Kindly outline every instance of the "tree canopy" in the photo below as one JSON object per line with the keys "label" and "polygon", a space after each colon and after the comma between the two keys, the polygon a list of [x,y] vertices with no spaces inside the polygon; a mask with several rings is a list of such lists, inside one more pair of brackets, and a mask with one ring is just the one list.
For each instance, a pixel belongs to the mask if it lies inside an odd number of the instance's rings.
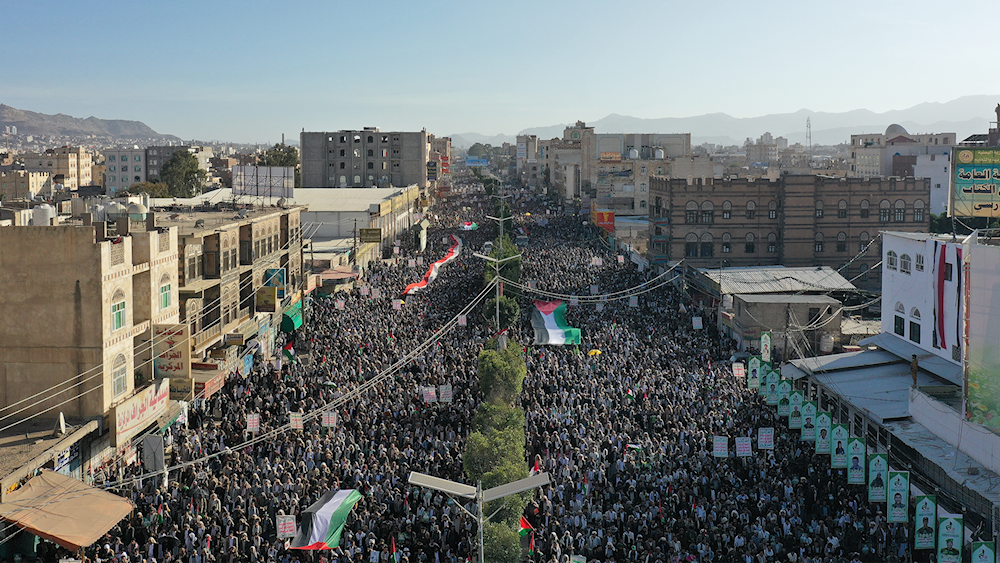
{"label": "tree canopy", "polygon": [[261,166],[284,167],[296,167],[299,163],[299,159],[298,150],[294,147],[278,143],[258,156],[257,164]]}
{"label": "tree canopy", "polygon": [[154,198],[161,198],[172,197],[169,186],[167,184],[160,182],[155,183],[151,182],[141,182],[134,184],[127,189],[126,193],[137,195],[144,193]]}
{"label": "tree canopy", "polygon": [[186,150],[178,150],[173,155],[163,166],[161,170],[161,178],[168,187],[171,197],[189,198],[202,193],[207,177],[207,173],[199,167],[197,157],[192,153]]}

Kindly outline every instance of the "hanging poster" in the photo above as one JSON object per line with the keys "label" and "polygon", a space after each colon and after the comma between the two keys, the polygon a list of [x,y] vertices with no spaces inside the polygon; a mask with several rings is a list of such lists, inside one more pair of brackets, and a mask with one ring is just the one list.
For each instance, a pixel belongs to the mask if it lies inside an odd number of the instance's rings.
{"label": "hanging poster", "polygon": [[960,563],[962,560],[961,553],[964,543],[963,517],[944,517],[938,519],[937,558],[937,563]]}
{"label": "hanging poster", "polygon": [[332,411],[324,411],[321,416],[321,427],[328,428],[335,427],[337,423],[337,416],[336,412],[331,410]]}
{"label": "hanging poster", "polygon": [[789,395],[789,429],[801,429],[802,425],[802,415],[803,393],[798,390],[793,390]]}
{"label": "hanging poster", "polygon": [[904,523],[908,522],[909,483],[909,471],[889,471],[889,472],[887,522],[892,523]]}
{"label": "hanging poster", "polygon": [[[937,509],[936,496],[930,495],[928,496],[919,496],[915,497],[916,502],[915,511],[915,522],[916,530],[914,540],[914,549],[933,549],[935,545],[935,537],[937,518]],[[992,558],[989,563],[995,563]]]}
{"label": "hanging poster", "polygon": [[868,455],[868,501],[882,503],[887,501],[886,490],[888,479],[888,455],[884,453],[877,453]]}
{"label": "hanging poster", "polygon": [[[747,363],[748,379],[748,387],[751,389],[764,389],[765,381],[764,373],[761,371],[760,358],[753,356],[755,357],[750,357]],[[750,386],[750,381],[755,381],[759,384],[755,387]]]}
{"label": "hanging poster", "polygon": [[276,522],[277,536],[279,539],[290,538],[294,538],[296,535],[296,519],[295,515],[276,515]]}
{"label": "hanging poster", "polygon": [[713,456],[717,458],[723,458],[728,457],[728,436],[719,436],[717,435],[713,437]]}
{"label": "hanging poster", "polygon": [[771,362],[771,336],[769,332],[766,332],[761,335],[761,358],[762,362]]}
{"label": "hanging poster", "polygon": [[778,372],[770,371],[767,376],[766,393],[766,404],[772,406],[778,405],[779,401],[779,395],[778,386],[780,382]]}
{"label": "hanging poster", "polygon": [[432,403],[437,402],[436,387],[433,386],[421,387],[423,401],[426,403]]}
{"label": "hanging poster", "polygon": [[361,286],[359,289],[360,295],[364,296],[368,296],[370,294],[370,290],[368,286]]}
{"label": "hanging poster", "polygon": [[774,427],[763,427],[758,429],[758,450],[774,450]]}
{"label": "hanging poster", "polygon": [[850,437],[849,429],[847,424],[836,423],[832,425],[830,446],[831,456],[831,467],[844,469],[847,468],[847,444]]}
{"label": "hanging poster", "polygon": [[467,326],[467,319],[466,315],[459,315],[458,318],[458,325],[461,326]]}
{"label": "hanging poster", "polygon": [[377,299],[381,297],[381,290],[379,289],[373,289],[371,293],[371,295],[373,299]]}
{"label": "hanging poster", "polygon": [[832,419],[831,413],[823,411],[818,411],[816,418],[816,453],[825,454],[830,454]]}
{"label": "hanging poster", "polygon": [[415,268],[417,265],[417,263],[415,259],[408,259],[408,267],[411,268]]}
{"label": "hanging poster", "polygon": [[996,559],[995,542],[972,542],[972,552],[971,563],[995,563]]}
{"label": "hanging poster", "polygon": [[[792,389],[792,385],[790,381],[786,380],[781,380],[778,385],[778,395],[777,412],[778,416],[785,417],[789,416],[790,409],[789,406],[789,399]],[[771,372],[776,374],[778,372]]]}
{"label": "hanging poster", "polygon": [[802,423],[800,439],[804,441],[815,441],[816,437],[816,427],[817,405],[816,401],[804,401],[802,408]]}
{"label": "hanging poster", "polygon": [[867,452],[865,438],[863,437],[851,437],[848,442],[848,463],[847,480],[848,484],[855,484],[864,485],[866,482],[865,476],[866,457]]}
{"label": "hanging poster", "polygon": [[751,437],[735,437],[736,455],[738,457],[752,457],[752,441]]}

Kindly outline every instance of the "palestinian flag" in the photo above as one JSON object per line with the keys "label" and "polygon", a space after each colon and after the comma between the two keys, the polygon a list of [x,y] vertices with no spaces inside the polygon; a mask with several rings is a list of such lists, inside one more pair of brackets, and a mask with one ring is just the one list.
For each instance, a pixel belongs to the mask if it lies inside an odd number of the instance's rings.
{"label": "palestinian flag", "polygon": [[338,547],[348,514],[362,496],[357,490],[349,489],[328,492],[303,512],[299,530],[288,546],[293,549],[322,550]]}
{"label": "palestinian flag", "polygon": [[535,308],[532,313],[531,322],[535,336],[535,344],[539,345],[552,344],[550,345],[581,344],[581,333],[580,329],[569,326],[565,319],[566,305],[561,301],[539,301],[534,301]]}
{"label": "palestinian flag", "polygon": [[637,444],[627,444],[626,447],[626,451],[631,450],[640,451],[644,448],[641,445]]}
{"label": "palestinian flag", "polygon": [[528,550],[528,555],[530,556],[534,555],[535,551],[535,535],[533,531],[531,534],[530,542]]}
{"label": "palestinian flag", "polygon": [[530,533],[533,533],[534,529],[526,519],[523,515],[520,520],[519,527],[519,536],[523,537]]}
{"label": "palestinian flag", "polygon": [[463,222],[463,230],[470,231],[474,230],[478,230],[479,226],[477,223],[473,222]]}
{"label": "palestinian flag", "polygon": [[629,388],[626,392],[626,398],[633,400],[637,397],[636,396],[634,389]]}
{"label": "palestinian flag", "polygon": [[393,536],[391,539],[391,561],[394,563],[398,563],[400,559],[400,555],[397,551],[395,543],[395,539]]}
{"label": "palestinian flag", "polygon": [[294,358],[295,353],[292,342],[290,342],[283,347],[283,353],[286,358],[291,362]]}

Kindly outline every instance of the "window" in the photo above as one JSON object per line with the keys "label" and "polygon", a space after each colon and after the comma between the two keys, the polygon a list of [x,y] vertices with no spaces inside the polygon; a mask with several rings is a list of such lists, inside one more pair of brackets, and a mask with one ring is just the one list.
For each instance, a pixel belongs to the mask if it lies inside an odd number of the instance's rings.
{"label": "window", "polygon": [[125,295],[122,290],[118,290],[113,296],[111,310],[112,332],[124,328],[126,321],[126,314]]}
{"label": "window", "polygon": [[703,224],[712,224],[714,221],[714,205],[709,201],[704,201],[701,206],[701,218],[700,222]]}
{"label": "window", "polygon": [[922,200],[916,200],[914,203],[913,221],[918,222],[923,222],[925,219],[925,211],[924,204]]}
{"label": "window", "polygon": [[641,166],[640,172],[642,175],[646,175],[647,173],[647,168],[644,164],[643,166]]}
{"label": "window", "polygon": [[372,162],[368,162],[367,165],[367,169],[371,170],[374,169],[374,163]]}
{"label": "window", "polygon": [[768,215],[769,219],[777,219],[777,202],[771,200],[768,205],[769,210]]}
{"label": "window", "polygon": [[824,248],[824,238],[822,233],[816,233],[814,240],[814,252],[818,253],[823,252]]}
{"label": "window", "polygon": [[815,209],[814,213],[816,218],[822,218],[824,213],[823,204],[823,200],[815,200]]}
{"label": "window", "polygon": [[917,321],[909,321],[910,331],[909,339],[913,342],[919,344],[921,335],[920,334],[920,330],[921,324]]}
{"label": "window", "polygon": [[117,166],[113,165],[109,167],[109,169],[111,172],[115,172],[116,171],[116,167]]}
{"label": "window", "polygon": [[897,200],[894,205],[893,222],[905,222],[905,202],[902,200]]}
{"label": "window", "polygon": [[381,141],[382,143],[386,143],[389,141],[388,136],[389,135],[382,135],[381,137]]}
{"label": "window", "polygon": [[690,233],[685,238],[685,257],[692,258],[698,256],[698,238],[696,234]]}
{"label": "window", "polygon": [[901,254],[899,261],[899,272],[909,275],[911,272],[911,257],[907,254]]}
{"label": "window", "polygon": [[842,219],[847,217],[847,208],[848,208],[846,200],[840,200],[838,203],[838,218]]}
{"label": "window", "polygon": [[127,362],[124,355],[118,355],[114,361],[112,371],[113,395],[116,397],[127,390]]}
{"label": "window", "polygon": [[725,233],[722,237],[722,253],[727,254],[732,252],[731,237],[729,233]]}
{"label": "window", "polygon": [[640,208],[643,209],[647,208],[647,201],[645,200],[640,200]]}
{"label": "window", "polygon": [[367,156],[370,157],[374,157],[374,150],[372,149],[368,149],[367,152]]}
{"label": "window", "polygon": [[341,157],[345,157],[346,155],[346,151],[343,149],[342,148],[339,152],[339,156]]}
{"label": "window", "polygon": [[945,262],[944,281],[952,281],[953,277],[953,264]]}
{"label": "window", "polygon": [[695,202],[691,201],[686,204],[685,209],[685,222],[689,224],[696,224],[698,221],[698,206]]}
{"label": "window", "polygon": [[777,253],[777,237],[775,233],[769,233],[767,240],[768,241],[767,246],[767,253]]}
{"label": "window", "polygon": [[732,206],[731,202],[727,200],[723,202],[723,208],[722,215],[723,219],[731,219],[732,213]]}
{"label": "window", "polygon": [[837,252],[846,252],[847,248],[847,238],[846,233],[840,232],[837,236],[837,247],[836,245]]}
{"label": "window", "polygon": [[887,269],[897,270],[897,254],[893,251],[888,251],[887,255],[886,264]]}
{"label": "window", "polygon": [[[116,156],[114,155],[110,155],[108,160],[111,162],[115,162],[116,160]],[[113,168],[112,169],[113,171]]]}
{"label": "window", "polygon": [[862,232],[859,236],[859,252],[863,252],[868,245],[869,245],[870,241],[870,237],[867,232]]}
{"label": "window", "polygon": [[160,310],[168,309],[171,305],[171,286],[169,276],[164,275],[160,282]]}
{"label": "window", "polygon": [[714,256],[714,249],[713,238],[711,234],[707,233],[702,235],[701,240],[701,257],[710,257]]}
{"label": "window", "polygon": [[755,238],[752,233],[748,233],[745,238],[745,253],[752,254],[756,252],[755,247]]}
{"label": "window", "polygon": [[894,333],[900,336],[905,336],[905,319],[903,315],[905,314],[905,309],[901,303],[897,303],[895,306],[894,325]]}
{"label": "window", "polygon": [[891,211],[890,204],[888,200],[882,200],[879,205],[879,221],[883,223],[889,222],[890,218]]}
{"label": "window", "polygon": [[869,208],[870,204],[867,200],[863,200],[860,205],[860,218],[869,218]]}
{"label": "window", "polygon": [[918,271],[924,271],[924,255],[917,253],[915,256],[915,269]]}
{"label": "window", "polygon": [[346,164],[345,162],[341,162],[339,165],[339,168],[343,170],[344,169],[346,168]]}
{"label": "window", "polygon": [[367,143],[373,143],[374,141],[374,137],[370,135],[367,138]]}
{"label": "window", "polygon": [[359,149],[355,149],[354,148],[353,153],[354,158],[361,158],[361,150]]}
{"label": "window", "polygon": [[749,201],[746,205],[746,219],[754,219],[755,215],[755,202]]}

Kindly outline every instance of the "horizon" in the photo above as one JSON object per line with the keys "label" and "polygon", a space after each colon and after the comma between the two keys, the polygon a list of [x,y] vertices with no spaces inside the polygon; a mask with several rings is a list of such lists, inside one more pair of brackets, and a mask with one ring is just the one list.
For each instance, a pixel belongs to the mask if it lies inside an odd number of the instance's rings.
{"label": "horizon", "polygon": [[[141,121],[159,133],[188,138],[264,145],[298,137],[299,131],[331,131],[376,126],[387,131],[427,130],[439,136],[473,133],[489,137],[580,121],[591,123],[615,115],[646,119],[690,118],[721,113],[739,119],[800,112],[835,113],[865,110],[878,114],[1000,91],[1000,77],[944,43],[949,34],[967,24],[967,12],[982,20],[1000,14],[999,4],[979,0],[958,12],[928,1],[838,4],[838,8],[780,0],[761,8],[729,0],[710,12],[697,5],[666,3],[645,6],[638,18],[635,10],[609,10],[601,3],[557,1],[540,5],[519,1],[494,11],[460,9],[465,5],[452,2],[363,5],[305,1],[290,8],[286,5],[206,4],[183,0],[165,10],[159,5],[110,0],[97,7],[72,3],[54,11],[43,4],[20,4],[10,9],[9,56],[0,100],[11,107],[40,113]],[[38,30],[56,27],[61,31],[38,42]],[[941,40],[901,42],[899,37],[927,37]],[[968,90],[967,76],[978,76],[974,92]],[[978,107],[970,115],[990,116]]]}

